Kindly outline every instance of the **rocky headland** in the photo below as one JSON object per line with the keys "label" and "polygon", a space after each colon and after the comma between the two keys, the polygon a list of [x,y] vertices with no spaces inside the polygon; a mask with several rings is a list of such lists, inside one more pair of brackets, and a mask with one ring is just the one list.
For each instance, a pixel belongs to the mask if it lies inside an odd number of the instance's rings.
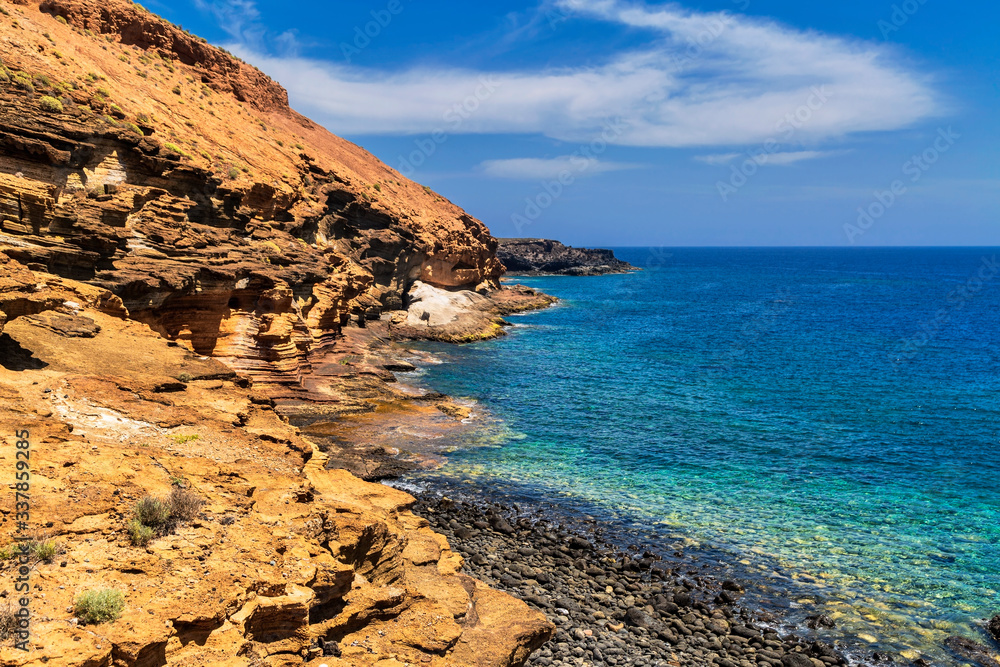
{"label": "rocky headland", "polygon": [[[288,108],[286,91],[259,71],[126,0],[0,1],[0,423],[0,475],[30,470],[31,517],[25,522],[13,488],[0,496],[0,663],[14,666],[97,665],[520,665],[552,632],[542,614],[460,572],[461,558],[412,511],[412,496],[352,476],[350,452],[325,452],[290,422],[316,422],[379,412],[432,411],[457,423],[462,411],[442,396],[418,397],[398,390],[381,349],[409,337],[466,341],[501,335],[503,314],[552,302],[527,288],[501,288],[497,243],[479,220]],[[21,599],[30,599],[30,636],[17,635]],[[18,441],[30,444],[30,466],[18,468]],[[24,575],[31,581],[27,592],[14,585]]]}
{"label": "rocky headland", "polygon": [[500,238],[497,255],[507,268],[508,272],[515,275],[558,275],[589,276],[631,272],[639,269],[615,257],[613,251],[604,249],[588,249],[569,247],[557,241],[541,239]]}

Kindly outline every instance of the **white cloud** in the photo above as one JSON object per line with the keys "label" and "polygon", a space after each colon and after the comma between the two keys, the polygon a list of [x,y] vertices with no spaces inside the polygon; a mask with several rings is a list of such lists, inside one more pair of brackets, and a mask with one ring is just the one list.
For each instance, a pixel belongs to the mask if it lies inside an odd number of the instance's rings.
{"label": "white cloud", "polygon": [[564,141],[587,142],[599,136],[608,119],[620,119],[625,128],[611,142],[636,146],[729,146],[755,144],[772,140],[785,144],[810,145],[858,132],[898,130],[942,112],[942,105],[927,78],[896,61],[890,47],[798,30],[767,21],[726,12],[710,13],[690,11],[675,5],[627,4],[618,0],[556,0],[564,13],[626,26],[658,36],[653,46],[611,55],[603,65],[510,71],[478,71],[456,68],[424,68],[399,71],[360,68],[326,61],[267,56],[248,42],[234,49],[288,87],[294,104],[340,134],[507,133],[541,134]]}
{"label": "white cloud", "polygon": [[696,161],[715,166],[728,164],[738,159],[752,159],[762,166],[787,166],[801,161],[843,155],[845,151],[798,151],[763,153],[759,155],[746,153],[733,153],[700,155],[693,157]]}
{"label": "white cloud", "polygon": [[530,158],[502,159],[485,161],[479,166],[485,174],[498,178],[534,180],[557,179],[562,175],[569,174],[575,177],[628,169],[639,168],[640,165],[602,161],[596,158],[579,156],[563,156],[548,159]]}
{"label": "white cloud", "polygon": [[715,154],[694,156],[694,160],[714,166],[729,164],[731,162],[745,155],[742,153],[727,153],[723,154]]}

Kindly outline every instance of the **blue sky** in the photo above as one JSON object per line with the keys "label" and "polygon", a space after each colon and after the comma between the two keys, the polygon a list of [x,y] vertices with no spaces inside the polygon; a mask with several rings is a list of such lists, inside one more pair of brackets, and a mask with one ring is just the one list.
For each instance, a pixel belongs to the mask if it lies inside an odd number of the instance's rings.
{"label": "blue sky", "polygon": [[804,2],[780,0],[717,0],[674,4],[623,0],[550,0],[453,4],[434,0],[378,0],[371,2],[277,2],[270,0],[147,0],[149,9],[243,56],[286,86],[295,108],[360,145],[420,183],[431,186],[487,223],[496,236],[552,237],[578,245],[857,245],[1000,245],[1000,40],[995,39],[1000,7],[992,2],[947,3],[940,0]]}

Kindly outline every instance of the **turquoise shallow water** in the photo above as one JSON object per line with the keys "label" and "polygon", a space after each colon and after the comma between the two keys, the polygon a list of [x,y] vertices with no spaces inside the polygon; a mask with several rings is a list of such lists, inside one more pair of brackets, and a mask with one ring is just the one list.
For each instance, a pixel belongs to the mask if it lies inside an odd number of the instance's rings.
{"label": "turquoise shallow water", "polygon": [[511,318],[517,325],[505,339],[460,347],[427,345],[444,363],[427,367],[419,381],[451,395],[473,398],[503,425],[457,443],[445,468],[427,475],[518,489],[525,495],[586,504],[606,521],[646,525],[669,537],[726,553],[732,562],[789,591],[791,608],[823,608],[855,644],[949,661],[939,642],[952,633],[975,636],[974,621],[1000,612],[1000,279],[991,262],[996,249],[686,249],[674,250],[620,249],[615,254],[647,270],[635,274],[589,278],[552,277],[519,280],[563,299],[558,308]]}

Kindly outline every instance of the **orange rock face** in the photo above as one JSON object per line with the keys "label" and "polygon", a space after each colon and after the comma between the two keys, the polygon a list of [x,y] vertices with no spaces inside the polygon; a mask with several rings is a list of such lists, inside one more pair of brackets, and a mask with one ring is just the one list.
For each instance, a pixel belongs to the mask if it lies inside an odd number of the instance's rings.
{"label": "orange rock face", "polygon": [[494,289],[503,269],[495,257],[496,243],[484,225],[439,196],[400,175],[357,146],[335,136],[288,108],[286,91],[259,71],[126,1],[52,0],[16,4],[0,24],[0,251],[34,269],[97,285],[118,296],[132,316],[200,354],[222,358],[235,368],[281,384],[308,370],[308,354],[351,321],[360,322],[401,306],[415,279],[443,288]]}
{"label": "orange rock face", "polygon": [[[518,665],[551,634],[551,625],[523,603],[462,575],[460,557],[420,518],[410,513],[411,496],[385,486],[363,482],[344,470],[326,470],[326,457],[276,414],[268,400],[241,387],[236,375],[217,360],[201,357],[163,339],[145,325],[100,311],[102,291],[67,280],[40,286],[41,276],[21,268],[16,274],[37,288],[35,297],[56,307],[10,319],[4,333],[31,357],[23,362],[5,347],[0,372],[0,470],[15,470],[15,432],[28,430],[31,447],[31,517],[36,539],[55,546],[50,558],[31,558],[31,651],[23,652],[0,640],[0,664],[13,666],[126,665],[307,665],[356,666],[380,664],[503,667]],[[196,515],[142,546],[131,542],[127,524],[143,496],[165,497],[181,487],[205,502]],[[82,593],[107,587],[123,594],[122,616],[113,622],[83,623],[73,606]],[[9,548],[16,531],[14,494],[0,493],[0,550]],[[0,560],[0,590],[10,591],[19,563]],[[0,617],[12,596],[0,597]]]}
{"label": "orange rock face", "polygon": [[[519,664],[551,634],[552,626],[522,603],[460,574],[461,559],[409,509],[412,497],[325,467],[325,456],[272,410],[281,389],[306,386],[313,361],[351,323],[363,325],[386,310],[399,310],[415,280],[440,288],[495,289],[503,269],[488,229],[460,209],[289,109],[285,90],[258,71],[124,0],[0,1],[0,334],[0,471],[15,470],[15,432],[30,431],[33,529],[56,553],[32,559],[32,651],[0,641],[0,664],[16,666],[109,665],[406,665],[507,667]],[[143,544],[132,539],[128,525],[141,498],[165,496],[182,487],[205,503],[195,514]],[[113,588],[125,603],[117,621],[85,623],[74,607],[80,593]],[[0,549],[7,549],[17,529],[15,497],[0,493]],[[17,562],[0,559],[0,628],[4,617]]]}

